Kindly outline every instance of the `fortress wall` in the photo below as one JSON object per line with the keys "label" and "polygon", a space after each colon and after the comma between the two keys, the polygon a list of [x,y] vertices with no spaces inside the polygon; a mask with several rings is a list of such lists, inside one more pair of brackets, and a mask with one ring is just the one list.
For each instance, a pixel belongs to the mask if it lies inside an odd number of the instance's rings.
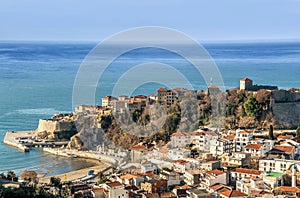
{"label": "fortress wall", "polygon": [[45,131],[49,132],[62,131],[72,131],[73,129],[73,123],[71,122],[58,121],[52,120],[48,120],[40,119],[39,122],[37,130],[39,132]]}
{"label": "fortress wall", "polygon": [[291,92],[284,90],[275,90],[277,91],[272,91],[272,97],[275,101],[275,103],[278,102],[295,102],[300,101],[300,93],[298,92]]}
{"label": "fortress wall", "polygon": [[275,128],[285,129],[290,128],[297,128],[300,115],[300,102],[293,102],[289,103],[277,103],[273,104],[272,108],[274,116],[275,122]]}

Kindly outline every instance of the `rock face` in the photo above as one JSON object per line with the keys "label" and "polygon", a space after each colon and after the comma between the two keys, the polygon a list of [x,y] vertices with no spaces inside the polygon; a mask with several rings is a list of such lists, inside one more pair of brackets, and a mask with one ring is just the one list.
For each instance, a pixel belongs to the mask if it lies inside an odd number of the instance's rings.
{"label": "rock face", "polygon": [[88,149],[86,150],[94,149],[98,146],[103,144],[103,142],[108,143],[108,140],[105,140],[103,128],[102,130],[97,121],[97,115],[92,115],[86,116],[82,114],[77,114],[75,119],[74,121],[78,134],[72,137],[68,145],[67,146],[68,149]]}
{"label": "rock face", "polygon": [[58,119],[40,119],[39,122],[37,130],[36,128],[37,135],[41,138],[51,139],[56,140],[70,140],[70,139],[73,135],[77,133],[75,126],[73,121],[61,119],[57,120]]}
{"label": "rock face", "polygon": [[274,117],[275,124],[274,122],[274,124],[275,128],[282,129],[293,128],[297,128],[299,120],[300,114],[300,93],[298,92],[292,92],[284,90],[280,90],[276,91],[272,91],[272,97],[271,106]]}

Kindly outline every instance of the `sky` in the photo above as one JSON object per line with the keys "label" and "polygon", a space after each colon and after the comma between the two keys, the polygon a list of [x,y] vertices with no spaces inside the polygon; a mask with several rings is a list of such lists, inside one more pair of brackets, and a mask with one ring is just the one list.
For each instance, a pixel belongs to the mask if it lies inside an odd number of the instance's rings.
{"label": "sky", "polygon": [[183,32],[195,39],[202,41],[237,40],[265,40],[288,39],[300,39],[300,0],[109,0],[105,1],[95,0],[50,0],[46,1],[36,0],[0,0],[0,40],[51,40],[100,41],[120,31],[134,27],[147,26],[161,26],[175,29]]}

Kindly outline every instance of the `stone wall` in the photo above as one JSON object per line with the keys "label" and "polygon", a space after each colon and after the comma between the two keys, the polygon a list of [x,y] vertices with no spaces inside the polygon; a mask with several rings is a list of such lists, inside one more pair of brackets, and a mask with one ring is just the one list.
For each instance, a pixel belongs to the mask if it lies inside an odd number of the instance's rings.
{"label": "stone wall", "polygon": [[68,131],[72,131],[74,127],[72,126],[74,125],[73,122],[66,121],[60,120],[59,121],[50,119],[46,120],[44,119],[40,119],[39,122],[37,130],[39,132],[44,132],[42,131],[51,132]]}
{"label": "stone wall", "polygon": [[300,93],[298,92],[292,92],[284,90],[277,90],[271,92],[272,99],[271,106],[274,117],[275,123],[275,128],[282,129],[293,129],[297,128],[299,120],[300,114]]}

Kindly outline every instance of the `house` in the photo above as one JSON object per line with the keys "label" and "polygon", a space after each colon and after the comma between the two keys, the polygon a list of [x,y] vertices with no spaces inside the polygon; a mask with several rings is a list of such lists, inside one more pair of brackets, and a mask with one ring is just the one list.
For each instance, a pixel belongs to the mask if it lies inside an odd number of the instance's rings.
{"label": "house", "polygon": [[126,174],[124,175],[118,176],[116,180],[121,183],[127,185],[133,185],[139,187],[140,187],[140,183],[144,181],[144,178],[138,175],[130,174]]}
{"label": "house", "polygon": [[179,148],[175,149],[169,149],[168,152],[168,158],[172,160],[177,160],[181,159],[188,158],[191,152],[190,150],[182,148],[181,149]]}
{"label": "house", "polygon": [[190,144],[191,143],[191,139],[190,135],[189,135],[185,133],[180,132],[176,132],[171,135],[171,140],[172,148],[183,148]]}
{"label": "house", "polygon": [[273,190],[266,185],[265,184],[263,179],[258,177],[249,177],[251,178],[247,178],[239,180],[236,181],[236,190],[244,193],[250,195],[256,191],[267,190],[271,190],[269,191]]}
{"label": "house", "polygon": [[162,179],[156,180],[158,179],[152,179],[148,181],[146,181],[141,183],[141,189],[147,191],[149,193],[156,193],[163,192],[167,190],[167,180]]}
{"label": "house", "polygon": [[250,142],[253,140],[253,133],[249,131],[242,130],[238,130],[236,131],[235,142],[235,151],[243,151],[245,146]]}
{"label": "house", "polygon": [[286,186],[280,186],[276,188],[275,187],[274,193],[275,191],[275,195],[283,195],[290,196],[299,197],[300,195],[300,189],[296,187]]}
{"label": "house", "polygon": [[105,107],[111,107],[111,103],[112,101],[116,101],[118,99],[112,96],[106,96],[102,98],[102,106]]}
{"label": "house", "polygon": [[156,164],[153,164],[153,163],[149,161],[144,161],[146,162],[142,162],[141,165],[141,172],[143,173],[152,172],[156,173],[158,172],[158,168]]}
{"label": "house", "polygon": [[184,181],[187,185],[191,185],[192,186],[196,185],[200,183],[200,179],[201,177],[202,171],[198,169],[194,169],[196,170],[189,170],[185,171],[184,176]]}
{"label": "house", "polygon": [[216,145],[215,145],[218,138],[218,136],[215,132],[206,130],[206,131],[200,129],[200,130],[190,133],[190,140],[193,145],[194,145],[193,148],[195,148],[201,151],[201,152],[208,153],[215,152],[214,150],[216,149]]}
{"label": "house", "polygon": [[191,198],[209,198],[211,197],[211,193],[209,193],[206,189],[200,188],[195,188],[187,190],[188,197]]}
{"label": "house", "polygon": [[221,137],[223,138],[218,138],[215,142],[211,142],[212,146],[211,147],[210,152],[215,155],[221,155],[225,153],[231,154],[233,151],[233,140],[230,139],[225,137]]}
{"label": "house", "polygon": [[233,184],[237,181],[250,177],[261,177],[263,173],[263,171],[261,171],[253,169],[237,168],[236,167],[235,171],[232,171],[231,174],[231,182],[233,182]]}
{"label": "house", "polygon": [[184,160],[180,160],[182,159],[178,160],[174,160],[173,163],[173,167],[174,171],[181,173],[183,173],[187,170],[190,170],[191,169],[191,165],[188,161]]}
{"label": "house", "polygon": [[216,169],[214,170],[208,171],[204,173],[202,177],[202,182],[200,183],[204,186],[211,186],[218,183],[221,184],[227,184],[227,174],[224,172]]}
{"label": "house", "polygon": [[247,153],[251,154],[253,156],[261,157],[267,152],[265,148],[264,144],[249,144],[244,147],[244,152]]}
{"label": "house", "polygon": [[248,196],[247,194],[240,192],[236,190],[228,189],[225,188],[218,191],[218,193],[219,197],[222,198],[247,198]]}
{"label": "house", "polygon": [[141,163],[141,162],[145,157],[145,156],[148,152],[148,150],[144,145],[138,144],[136,145],[134,145],[131,150],[131,162],[136,163]]}
{"label": "house", "polygon": [[166,105],[170,105],[174,103],[176,96],[176,92],[175,92],[171,90],[169,90],[165,88],[159,88],[157,91],[157,101],[161,104]]}
{"label": "house", "polygon": [[259,169],[260,171],[269,172],[284,172],[289,169],[292,165],[297,164],[299,165],[300,163],[298,160],[294,160],[278,159],[260,159],[259,162]]}
{"label": "house", "polygon": [[106,198],[106,193],[107,193],[104,188],[93,188],[91,191],[92,197],[99,198]]}
{"label": "house", "polygon": [[249,167],[250,165],[250,159],[251,155],[250,153],[238,152],[233,152],[232,155],[225,155],[221,157],[222,161],[222,163],[226,166],[243,167]]}
{"label": "house", "polygon": [[123,198],[129,198],[129,194],[127,190],[124,189],[123,185],[119,182],[115,181],[117,182],[111,182],[103,184],[102,187],[103,188],[107,191],[108,191],[107,196],[108,194],[107,198],[114,198],[118,197]]}
{"label": "house", "polygon": [[186,198],[188,196],[187,192],[188,190],[194,188],[188,185],[184,185],[182,186],[175,186],[172,191],[178,196],[176,197],[182,198]]}
{"label": "house", "polygon": [[294,159],[295,155],[295,147],[293,146],[287,146],[275,145],[269,152],[269,154],[277,156],[284,156],[286,160],[287,159]]}
{"label": "house", "polygon": [[178,173],[174,171],[167,168],[164,168],[160,174],[159,175],[161,179],[167,180],[167,187],[171,187],[174,186],[179,185],[182,180],[183,182],[183,177]]}
{"label": "house", "polygon": [[203,162],[201,165],[201,169],[205,171],[208,171],[221,168],[221,164],[220,161],[215,160],[213,161]]}

